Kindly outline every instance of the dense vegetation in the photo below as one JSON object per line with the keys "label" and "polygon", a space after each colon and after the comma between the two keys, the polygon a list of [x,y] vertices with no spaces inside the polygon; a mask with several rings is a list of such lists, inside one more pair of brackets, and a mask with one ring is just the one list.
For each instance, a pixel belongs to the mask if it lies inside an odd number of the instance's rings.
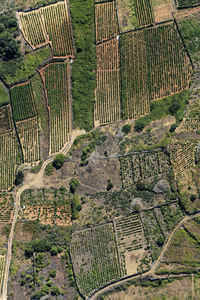
{"label": "dense vegetation", "polygon": [[178,3],[179,7],[191,7],[196,5],[200,5],[200,0],[178,0]]}
{"label": "dense vegetation", "polygon": [[7,92],[5,87],[4,87],[3,83],[0,82],[0,106],[4,105],[9,103],[9,96],[8,92]]}
{"label": "dense vegetation", "polygon": [[51,55],[50,46],[45,47],[35,51],[32,53],[25,55],[23,60],[20,58],[11,60],[7,62],[3,61],[0,61],[0,77],[8,86],[26,79],[34,75],[35,69],[42,65],[45,61],[49,59]]}
{"label": "dense vegetation", "polygon": [[74,116],[74,120],[75,126],[89,130],[93,128],[94,99],[95,79],[95,72],[94,72],[96,64],[95,51],[95,47],[94,12],[94,0],[70,0],[69,3],[71,14],[73,31],[75,40],[76,54],[76,59],[72,66],[72,94],[74,103],[73,106]]}

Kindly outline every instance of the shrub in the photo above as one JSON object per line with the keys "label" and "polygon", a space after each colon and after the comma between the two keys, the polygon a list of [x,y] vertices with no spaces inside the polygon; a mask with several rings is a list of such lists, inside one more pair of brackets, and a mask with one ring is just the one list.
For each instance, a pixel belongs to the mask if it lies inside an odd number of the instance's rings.
{"label": "shrub", "polygon": [[176,122],[175,124],[172,124],[169,131],[172,132],[174,132],[177,127],[177,126]]}
{"label": "shrub", "polygon": [[57,296],[61,294],[61,291],[57,286],[53,286],[52,289],[51,294]]}
{"label": "shrub", "polygon": [[81,202],[79,197],[77,193],[73,198],[71,202],[72,215],[72,219],[74,220],[79,218],[79,212],[82,208]]}
{"label": "shrub", "polygon": [[56,276],[56,270],[51,270],[49,271],[49,275],[51,278],[55,278]]}
{"label": "shrub", "polygon": [[126,134],[128,134],[131,130],[131,125],[130,124],[126,124],[122,127],[122,131]]}
{"label": "shrub", "polygon": [[139,132],[143,130],[146,124],[145,123],[144,119],[140,118],[141,119],[136,120],[134,128],[135,131]]}
{"label": "shrub", "polygon": [[170,106],[169,107],[169,111],[171,114],[175,114],[180,108],[180,104],[177,102],[172,102]]}
{"label": "shrub", "polygon": [[70,190],[72,194],[74,194],[79,186],[80,185],[79,181],[75,178],[72,178],[69,185],[70,186]]}
{"label": "shrub", "polygon": [[53,246],[50,251],[51,255],[54,256],[58,254],[58,248],[55,246]]}
{"label": "shrub", "polygon": [[24,175],[22,171],[20,171],[16,174],[15,181],[15,185],[18,185],[22,183],[24,179]]}
{"label": "shrub", "polygon": [[196,195],[191,195],[190,199],[193,203],[196,199]]}
{"label": "shrub", "polygon": [[114,185],[112,184],[111,179],[108,179],[107,184],[107,191],[111,190],[112,189]]}
{"label": "shrub", "polygon": [[137,190],[141,190],[139,191],[145,190],[145,184],[142,182],[137,182],[136,186]]}
{"label": "shrub", "polygon": [[164,238],[161,236],[159,236],[157,240],[157,244],[159,247],[163,246],[164,242]]}
{"label": "shrub", "polygon": [[45,171],[45,175],[50,176],[52,175],[53,171],[53,165],[54,164],[50,163],[46,166]]}
{"label": "shrub", "polygon": [[55,159],[54,157],[53,165],[56,169],[60,169],[64,163],[65,161],[65,156],[63,154],[59,154],[57,155],[56,155]]}

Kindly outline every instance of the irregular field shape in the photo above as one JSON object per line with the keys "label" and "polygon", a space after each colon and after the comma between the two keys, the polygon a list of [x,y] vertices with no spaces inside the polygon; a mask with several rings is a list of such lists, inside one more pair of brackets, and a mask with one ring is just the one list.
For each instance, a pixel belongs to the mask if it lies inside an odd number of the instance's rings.
{"label": "irregular field shape", "polygon": [[133,119],[144,115],[149,112],[151,101],[165,97],[181,91],[188,87],[190,81],[192,68],[188,57],[179,35],[176,27],[174,23],[170,22],[170,23],[121,35],[121,63],[122,85],[122,96],[123,116],[124,118]]}
{"label": "irregular field shape", "polygon": [[67,56],[74,57],[74,46],[72,34],[72,30],[68,7],[66,1],[61,2],[37,9],[37,10],[25,13],[18,13],[20,21],[21,30],[25,38],[29,43],[33,49],[41,47],[49,42],[51,44],[53,51],[53,56],[58,57],[63,57]]}
{"label": "irregular field shape", "polygon": [[115,39],[111,40],[96,46],[97,62],[97,69],[96,73],[97,81],[97,85],[95,93],[96,104],[95,105],[95,121],[97,125],[101,125],[110,123],[121,120],[120,97],[120,82],[119,51],[119,42]]}
{"label": "irregular field shape", "polygon": [[50,127],[50,154],[55,153],[60,151],[69,140],[69,135],[71,132],[71,115],[69,87],[70,73],[70,68],[69,64],[63,63],[51,63],[44,68],[40,70],[41,75],[44,82],[45,91],[47,100],[47,104],[49,113]]}

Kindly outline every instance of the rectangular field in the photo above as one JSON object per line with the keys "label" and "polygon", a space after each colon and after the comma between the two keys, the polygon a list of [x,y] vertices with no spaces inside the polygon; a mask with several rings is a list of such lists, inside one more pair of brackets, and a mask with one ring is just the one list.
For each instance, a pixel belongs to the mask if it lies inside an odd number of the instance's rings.
{"label": "rectangular field", "polygon": [[116,9],[115,5],[115,1],[111,1],[113,2],[108,2],[96,4],[95,7],[95,16],[96,36],[96,43],[98,43],[114,37],[115,36],[119,33],[119,29],[118,26]]}
{"label": "rectangular field", "polygon": [[120,172],[122,180],[123,188],[125,188],[132,184],[137,184],[135,183],[140,182],[148,178],[157,176],[161,174],[169,173],[170,169],[170,165],[169,158],[163,151],[158,149],[159,150],[133,154],[133,155],[124,156],[120,158]]}
{"label": "rectangular field", "polygon": [[28,82],[15,86],[10,89],[11,100],[13,111],[13,115],[19,137],[22,147],[24,162],[27,163],[38,162],[40,154],[39,153],[39,144],[38,123],[37,116],[36,107],[33,94],[32,86],[30,80]]}
{"label": "rectangular field", "polygon": [[120,77],[119,54],[119,42],[115,39],[111,40],[103,43],[96,46],[97,62],[97,85],[95,93],[95,98],[96,102],[95,109],[95,125],[102,125],[121,120],[120,97]]}
{"label": "rectangular field", "polygon": [[123,275],[122,273],[118,256],[116,243],[114,235],[114,230],[113,223],[109,223],[101,225],[91,228],[85,229],[81,231],[76,231],[72,236],[70,251],[77,284],[82,295],[86,297],[91,294],[95,290],[100,288],[108,283],[118,279]]}
{"label": "rectangular field", "polygon": [[0,194],[0,224],[11,224],[12,222],[13,214],[14,204],[14,200],[12,195],[5,193],[7,192],[3,192],[1,193]]}
{"label": "rectangular field", "polygon": [[155,22],[157,23],[165,21],[170,20],[172,19],[173,5],[173,1],[169,0],[152,0],[152,5],[154,14]]}
{"label": "rectangular field", "polygon": [[48,111],[49,109],[50,131],[50,154],[55,153],[60,151],[69,140],[69,135],[71,132],[71,118],[70,95],[69,87],[70,75],[70,69],[69,64],[65,63],[52,63],[40,70],[40,71],[44,84],[47,101]]}
{"label": "rectangular field", "polygon": [[121,36],[121,63],[122,85],[122,97],[123,117],[131,119],[137,118],[149,112],[149,107],[151,101],[165,97],[181,91],[188,87],[190,81],[192,68],[190,62],[175,25],[173,22],[168,22],[170,23],[128,33]]}
{"label": "rectangular field", "polygon": [[0,255],[0,295],[2,292],[3,283],[4,277],[4,272],[5,266],[6,256],[4,255]]}
{"label": "rectangular field", "polygon": [[28,12],[19,12],[20,27],[23,34],[26,39],[33,49],[41,47],[46,44],[50,43],[52,47],[53,51],[53,56],[58,57],[63,57],[67,56],[74,57],[74,46],[72,34],[72,30],[71,23],[67,1],[64,1],[44,7],[40,8],[36,10]]}
{"label": "rectangular field", "polygon": [[13,130],[13,124],[12,119],[11,108],[10,104],[8,105],[7,105],[0,107],[0,132],[1,134],[4,133],[8,132]]}

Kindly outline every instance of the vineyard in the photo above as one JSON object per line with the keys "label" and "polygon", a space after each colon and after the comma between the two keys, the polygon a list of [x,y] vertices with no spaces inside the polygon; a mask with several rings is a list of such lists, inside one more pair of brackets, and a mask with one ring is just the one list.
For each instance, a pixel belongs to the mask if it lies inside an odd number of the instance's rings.
{"label": "vineyard", "polygon": [[96,46],[97,62],[97,85],[95,94],[96,98],[95,113],[95,122],[101,124],[105,124],[117,121],[120,121],[121,117],[120,106],[120,82],[119,75],[120,71],[119,66],[119,42],[115,39],[111,40],[103,43]]}
{"label": "vineyard", "polygon": [[[147,246],[146,240],[143,231],[141,222],[138,214],[132,214],[126,217],[114,220],[118,245],[119,253],[120,255],[121,265],[123,269],[123,273],[126,275],[131,275],[140,271],[141,263],[145,256],[149,259],[149,253],[145,250]],[[134,260],[131,262],[131,256],[134,256]]]}
{"label": "vineyard", "polygon": [[188,87],[191,75],[192,68],[188,57],[181,40],[176,27],[174,23],[170,22],[170,23],[124,34],[121,37],[120,49],[121,55],[122,92],[122,96],[123,118],[137,118],[144,115],[150,111],[150,102],[154,100],[168,96],[181,91]]}
{"label": "vineyard", "polygon": [[67,195],[66,190],[60,190],[53,188],[49,189],[40,189],[35,191],[31,190],[27,190],[22,193],[21,198],[21,207],[20,218],[24,220],[37,220],[43,224],[49,224],[51,225],[56,224],[60,226],[65,226],[71,224],[71,211],[70,200]]}
{"label": "vineyard", "polygon": [[161,250],[161,246],[162,246],[169,233],[178,222],[182,219],[184,215],[177,201],[173,203],[164,205],[153,209],[141,211],[140,214],[144,229],[144,233],[151,251],[152,261],[156,260]]}
{"label": "vineyard", "polygon": [[119,278],[123,276],[120,266],[115,238],[114,235],[114,228],[112,223],[108,223],[95,227],[86,229],[73,233],[72,238],[70,249],[73,266],[77,283],[80,291],[85,297],[106,284]]}
{"label": "vineyard", "polygon": [[152,4],[151,0],[134,0],[134,7],[137,18],[137,27],[140,27],[148,25],[154,23],[154,16]]}
{"label": "vineyard", "polygon": [[33,92],[31,82],[29,81],[24,84],[17,85],[10,89],[11,100],[13,112],[13,115],[19,137],[22,146],[23,156],[24,162],[27,163],[38,162],[40,154],[39,153],[39,145],[38,122],[37,117],[36,106],[34,100]]}
{"label": "vineyard", "polygon": [[174,175],[176,179],[180,179],[183,174],[187,171],[191,169],[195,166],[195,155],[197,148],[197,139],[178,139],[174,138],[170,144],[170,160],[172,164]]}
{"label": "vineyard", "polygon": [[178,2],[178,7],[182,8],[186,7],[190,7],[198,5],[200,5],[200,0],[177,0]]}
{"label": "vineyard", "polygon": [[50,154],[55,153],[60,151],[69,140],[69,135],[71,131],[71,121],[70,117],[71,113],[69,87],[70,73],[70,69],[69,64],[63,63],[51,63],[44,68],[40,70],[41,75],[43,79],[47,99],[47,103],[49,112],[50,126]]}
{"label": "vineyard", "polygon": [[0,193],[0,224],[10,224],[12,222],[13,214],[13,204],[14,200],[11,195],[8,195],[8,194],[4,192],[5,193]]}
{"label": "vineyard", "polygon": [[0,146],[1,144],[0,151],[0,190],[6,190],[10,188],[13,184],[15,176],[15,172],[17,167],[21,162],[21,152],[13,125],[10,105],[5,105],[7,106],[0,107]]}
{"label": "vineyard", "polygon": [[40,47],[48,43],[50,43],[52,47],[54,57],[63,57],[67,56],[74,57],[74,45],[73,41],[72,30],[67,1],[63,1],[55,4],[40,8],[36,10],[29,12],[18,12],[22,32],[25,38],[33,49]]}
{"label": "vineyard", "polygon": [[140,153],[136,153],[132,155],[124,156],[120,158],[120,172],[122,180],[123,188],[125,188],[134,183],[135,184],[138,182],[142,181],[145,179],[156,176],[160,174],[168,173],[170,169],[170,165],[169,158],[166,154],[163,153],[163,151],[158,149],[158,150],[147,152]]}
{"label": "vineyard", "polygon": [[102,42],[115,36],[119,33],[119,31],[117,19],[117,14],[115,5],[115,1],[110,1],[112,2],[98,3],[95,6],[95,16],[96,36],[96,43]]}
{"label": "vineyard", "polygon": [[5,261],[5,255],[0,255],[0,295],[2,291],[2,290],[4,275]]}

